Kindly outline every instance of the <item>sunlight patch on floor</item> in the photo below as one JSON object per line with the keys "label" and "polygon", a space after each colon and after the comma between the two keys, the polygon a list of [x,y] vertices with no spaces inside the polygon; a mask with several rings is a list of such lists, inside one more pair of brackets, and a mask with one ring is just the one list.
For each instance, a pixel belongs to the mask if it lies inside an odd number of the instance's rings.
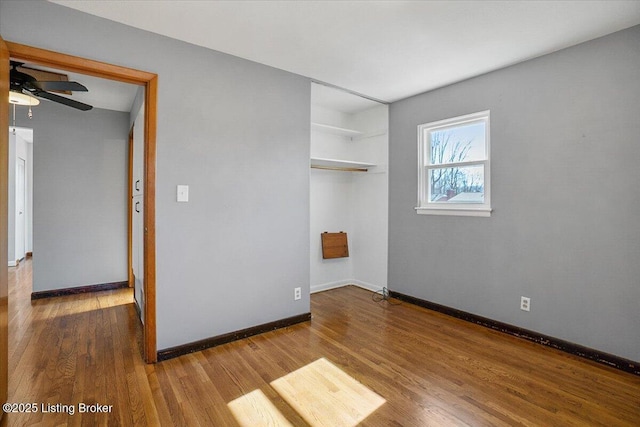
{"label": "sunlight patch on floor", "polygon": [[[384,404],[386,400],[347,374],[324,358],[321,358],[270,383],[282,398],[312,427],[352,427],[357,425]],[[228,403],[229,408],[240,425],[244,427],[253,426],[288,426],[292,425],[278,410],[263,392],[257,389]]]}
{"label": "sunlight patch on floor", "polygon": [[313,427],[328,426],[355,426],[387,401],[325,359],[321,358],[310,364],[272,382],[271,386]]}
{"label": "sunlight patch on floor", "polygon": [[228,403],[229,408],[238,422],[243,427],[266,426],[273,427],[293,427],[271,402],[265,394],[261,390],[257,389],[234,400]]}
{"label": "sunlight patch on floor", "polygon": [[56,306],[56,312],[60,315],[74,315],[126,305],[135,304],[133,297],[133,288],[124,288],[110,291],[93,292],[68,296],[64,296],[36,299],[31,302],[31,306],[37,310],[43,310],[52,306]]}

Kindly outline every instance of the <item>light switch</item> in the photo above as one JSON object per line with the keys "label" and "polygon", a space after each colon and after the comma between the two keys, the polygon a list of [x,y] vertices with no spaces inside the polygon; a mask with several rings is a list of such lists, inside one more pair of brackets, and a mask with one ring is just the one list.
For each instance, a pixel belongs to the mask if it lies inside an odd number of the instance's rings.
{"label": "light switch", "polygon": [[189,186],[187,185],[177,185],[177,202],[188,202],[189,194]]}

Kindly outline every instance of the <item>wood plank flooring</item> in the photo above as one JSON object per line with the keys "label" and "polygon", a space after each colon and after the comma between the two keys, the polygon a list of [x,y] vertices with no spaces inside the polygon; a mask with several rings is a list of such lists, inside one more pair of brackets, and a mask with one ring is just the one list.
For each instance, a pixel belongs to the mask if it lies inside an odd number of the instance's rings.
{"label": "wood plank flooring", "polygon": [[[240,425],[349,426],[636,426],[640,425],[640,377],[626,373],[408,304],[391,305],[387,302],[374,302],[370,292],[352,286],[312,295],[312,321],[152,365],[142,363],[141,327],[136,317],[130,289],[30,301],[31,264],[29,260],[10,270],[9,402],[54,405],[67,405],[67,412],[8,413],[3,425],[16,426],[106,425],[129,426],[236,426]],[[79,403],[112,405],[111,413],[79,413]],[[346,389],[354,390],[349,398],[344,397]]]}

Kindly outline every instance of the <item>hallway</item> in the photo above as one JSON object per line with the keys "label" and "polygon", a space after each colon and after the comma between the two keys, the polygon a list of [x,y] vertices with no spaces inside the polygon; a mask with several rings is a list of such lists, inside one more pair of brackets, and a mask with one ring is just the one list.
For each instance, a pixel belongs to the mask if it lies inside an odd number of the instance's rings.
{"label": "hallway", "polygon": [[[38,402],[38,413],[7,414],[8,425],[100,425],[119,420],[118,425],[149,425],[158,424],[152,403],[142,401],[142,396],[151,397],[151,392],[140,353],[141,330],[135,311],[131,288],[30,301],[32,262],[29,257],[14,268],[9,268],[9,402]],[[92,404],[112,405],[112,414],[77,413],[78,402]],[[64,406],[74,403],[76,414],[69,418]],[[41,404],[52,411],[43,415]]]}

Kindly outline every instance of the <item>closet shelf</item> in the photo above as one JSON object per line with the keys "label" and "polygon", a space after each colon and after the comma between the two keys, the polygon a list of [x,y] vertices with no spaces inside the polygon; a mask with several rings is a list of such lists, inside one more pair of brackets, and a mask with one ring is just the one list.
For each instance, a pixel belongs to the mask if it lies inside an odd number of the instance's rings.
{"label": "closet shelf", "polygon": [[369,168],[372,168],[376,166],[375,164],[343,160],[334,159],[318,158],[311,158],[310,168],[346,171],[359,172],[367,172]]}
{"label": "closet shelf", "polygon": [[311,129],[317,131],[337,135],[344,136],[352,138],[362,136],[363,132],[351,129],[348,129],[330,125],[312,122],[311,125]]}
{"label": "closet shelf", "polygon": [[385,129],[381,129],[372,132],[362,133],[358,136],[355,136],[351,139],[354,141],[362,140],[384,135],[386,135],[388,131]]}

